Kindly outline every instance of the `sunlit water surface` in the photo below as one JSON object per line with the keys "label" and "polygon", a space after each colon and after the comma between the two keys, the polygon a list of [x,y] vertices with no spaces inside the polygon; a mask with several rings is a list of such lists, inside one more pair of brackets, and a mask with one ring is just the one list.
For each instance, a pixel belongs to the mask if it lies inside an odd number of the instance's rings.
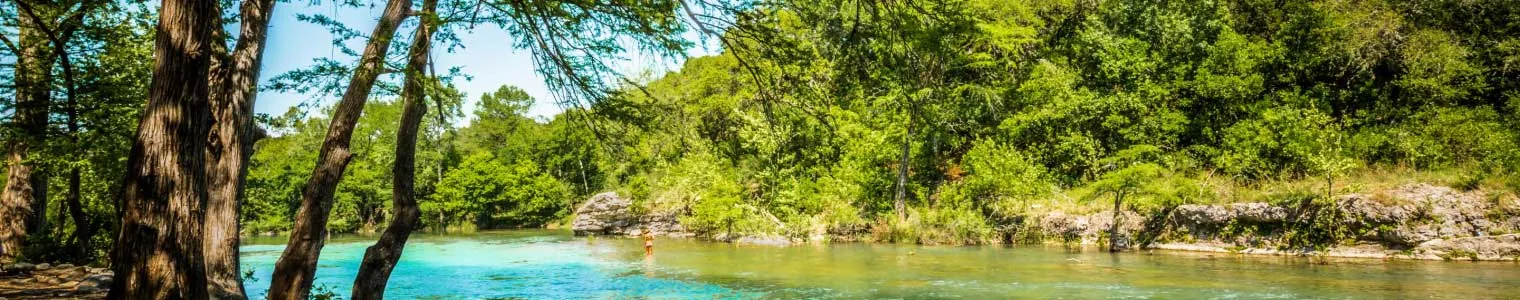
{"label": "sunlit water surface", "polygon": [[[639,239],[577,238],[564,231],[495,231],[464,235],[414,235],[386,290],[390,299],[476,299],[613,299],[636,298],[659,299],[846,298],[960,299],[1014,298],[1065,299],[1395,299],[1520,299],[1520,264],[1509,262],[1462,262],[1337,260],[1318,265],[1303,257],[1253,257],[1169,252],[1112,254],[1041,246],[995,247],[951,247],[856,244],[813,245],[786,247],[742,246],[684,240],[657,240],[655,257],[645,257]],[[322,254],[316,280],[318,288],[346,299],[364,251],[374,240],[361,237],[338,237],[329,241]],[[263,299],[273,265],[283,248],[282,239],[249,239],[242,249],[243,268],[254,272],[246,287],[252,299]]]}

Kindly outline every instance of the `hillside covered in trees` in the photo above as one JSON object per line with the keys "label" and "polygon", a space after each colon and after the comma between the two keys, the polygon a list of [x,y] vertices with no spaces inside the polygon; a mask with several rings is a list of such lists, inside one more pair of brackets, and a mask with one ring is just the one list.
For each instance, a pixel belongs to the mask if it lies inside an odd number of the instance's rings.
{"label": "hillside covered in trees", "polygon": [[[1410,180],[1509,191],[1520,187],[1519,166],[1520,47],[1513,8],[1498,2],[1428,1],[1224,2],[1088,2],[946,1],[838,10],[833,6],[793,4],[746,14],[724,37],[724,54],[689,59],[681,69],[617,91],[605,100],[545,120],[526,117],[530,98],[512,86],[482,97],[472,114],[430,116],[418,166],[423,223],[436,230],[532,227],[565,222],[574,205],[594,193],[612,190],[628,195],[650,210],[685,211],[687,225],[703,232],[771,233],[804,238],[818,234],[876,231],[891,239],[936,242],[969,243],[996,241],[997,226],[1031,211],[1060,207],[1080,211],[1106,208],[1116,193],[1133,194],[1131,205],[1142,211],[1189,203],[1272,202],[1364,191]],[[243,221],[252,232],[279,232],[288,226],[303,173],[325,120],[292,116],[274,119],[265,126],[286,134],[258,144]],[[372,233],[386,214],[389,127],[398,118],[384,102],[371,105],[361,123],[355,163],[339,189],[332,230]]]}

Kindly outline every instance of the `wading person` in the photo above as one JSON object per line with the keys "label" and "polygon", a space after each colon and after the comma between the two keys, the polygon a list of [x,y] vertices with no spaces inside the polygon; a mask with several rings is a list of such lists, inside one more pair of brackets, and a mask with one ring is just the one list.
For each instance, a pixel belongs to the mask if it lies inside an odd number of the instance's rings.
{"label": "wading person", "polygon": [[653,237],[650,233],[646,232],[643,236],[644,242],[644,247],[646,256],[653,256]]}

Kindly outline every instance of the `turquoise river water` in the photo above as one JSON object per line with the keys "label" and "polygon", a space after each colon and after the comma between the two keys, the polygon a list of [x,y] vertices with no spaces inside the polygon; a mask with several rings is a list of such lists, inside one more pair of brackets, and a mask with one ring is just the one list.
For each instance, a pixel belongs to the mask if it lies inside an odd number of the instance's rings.
{"label": "turquoise river water", "polygon": [[[1171,252],[1110,254],[1105,252],[1040,246],[997,246],[963,247],[861,244],[806,245],[789,247],[743,246],[678,239],[657,239],[655,256],[644,257],[641,240],[616,238],[578,238],[565,231],[525,230],[453,235],[415,234],[390,281],[386,297],[393,299],[791,299],[804,298],[989,299],[1520,299],[1520,263],[1419,261],[1333,260],[1326,264],[1299,257],[1269,257]],[[346,299],[364,250],[374,240],[362,237],[335,237],[325,246],[315,281],[319,289]],[[263,299],[273,265],[284,245],[277,239],[249,239],[242,249],[243,269],[254,271],[246,286],[252,299]]]}

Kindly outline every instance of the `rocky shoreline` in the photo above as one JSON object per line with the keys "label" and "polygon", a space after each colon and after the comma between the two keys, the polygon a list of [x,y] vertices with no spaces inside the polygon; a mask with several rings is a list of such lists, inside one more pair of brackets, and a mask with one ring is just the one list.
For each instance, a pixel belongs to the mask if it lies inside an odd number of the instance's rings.
{"label": "rocky shoreline", "polygon": [[[1493,197],[1481,191],[1463,191],[1422,183],[1370,194],[1350,194],[1336,197],[1334,201],[1288,201],[1281,203],[1239,203],[1215,205],[1181,205],[1145,215],[1127,211],[1120,218],[1119,237],[1136,250],[1164,250],[1269,255],[1281,255],[1392,259],[1498,261],[1520,261],[1520,200]],[[699,238],[743,244],[775,245],[864,240],[858,236],[832,236],[792,239],[775,235],[707,236],[685,231],[675,213],[637,214],[631,201],[609,192],[593,197],[580,207],[571,228],[577,235],[593,234],[634,236],[647,234],[683,238]],[[999,227],[1005,243],[1054,243],[1072,245],[1095,245],[1107,243],[1108,228],[1114,223],[1111,210],[1088,214],[1070,214],[1058,211],[1020,217]]]}
{"label": "rocky shoreline", "polygon": [[60,265],[18,263],[4,266],[0,271],[0,299],[104,299],[113,279],[112,272],[104,268],[96,268],[64,264]]}

